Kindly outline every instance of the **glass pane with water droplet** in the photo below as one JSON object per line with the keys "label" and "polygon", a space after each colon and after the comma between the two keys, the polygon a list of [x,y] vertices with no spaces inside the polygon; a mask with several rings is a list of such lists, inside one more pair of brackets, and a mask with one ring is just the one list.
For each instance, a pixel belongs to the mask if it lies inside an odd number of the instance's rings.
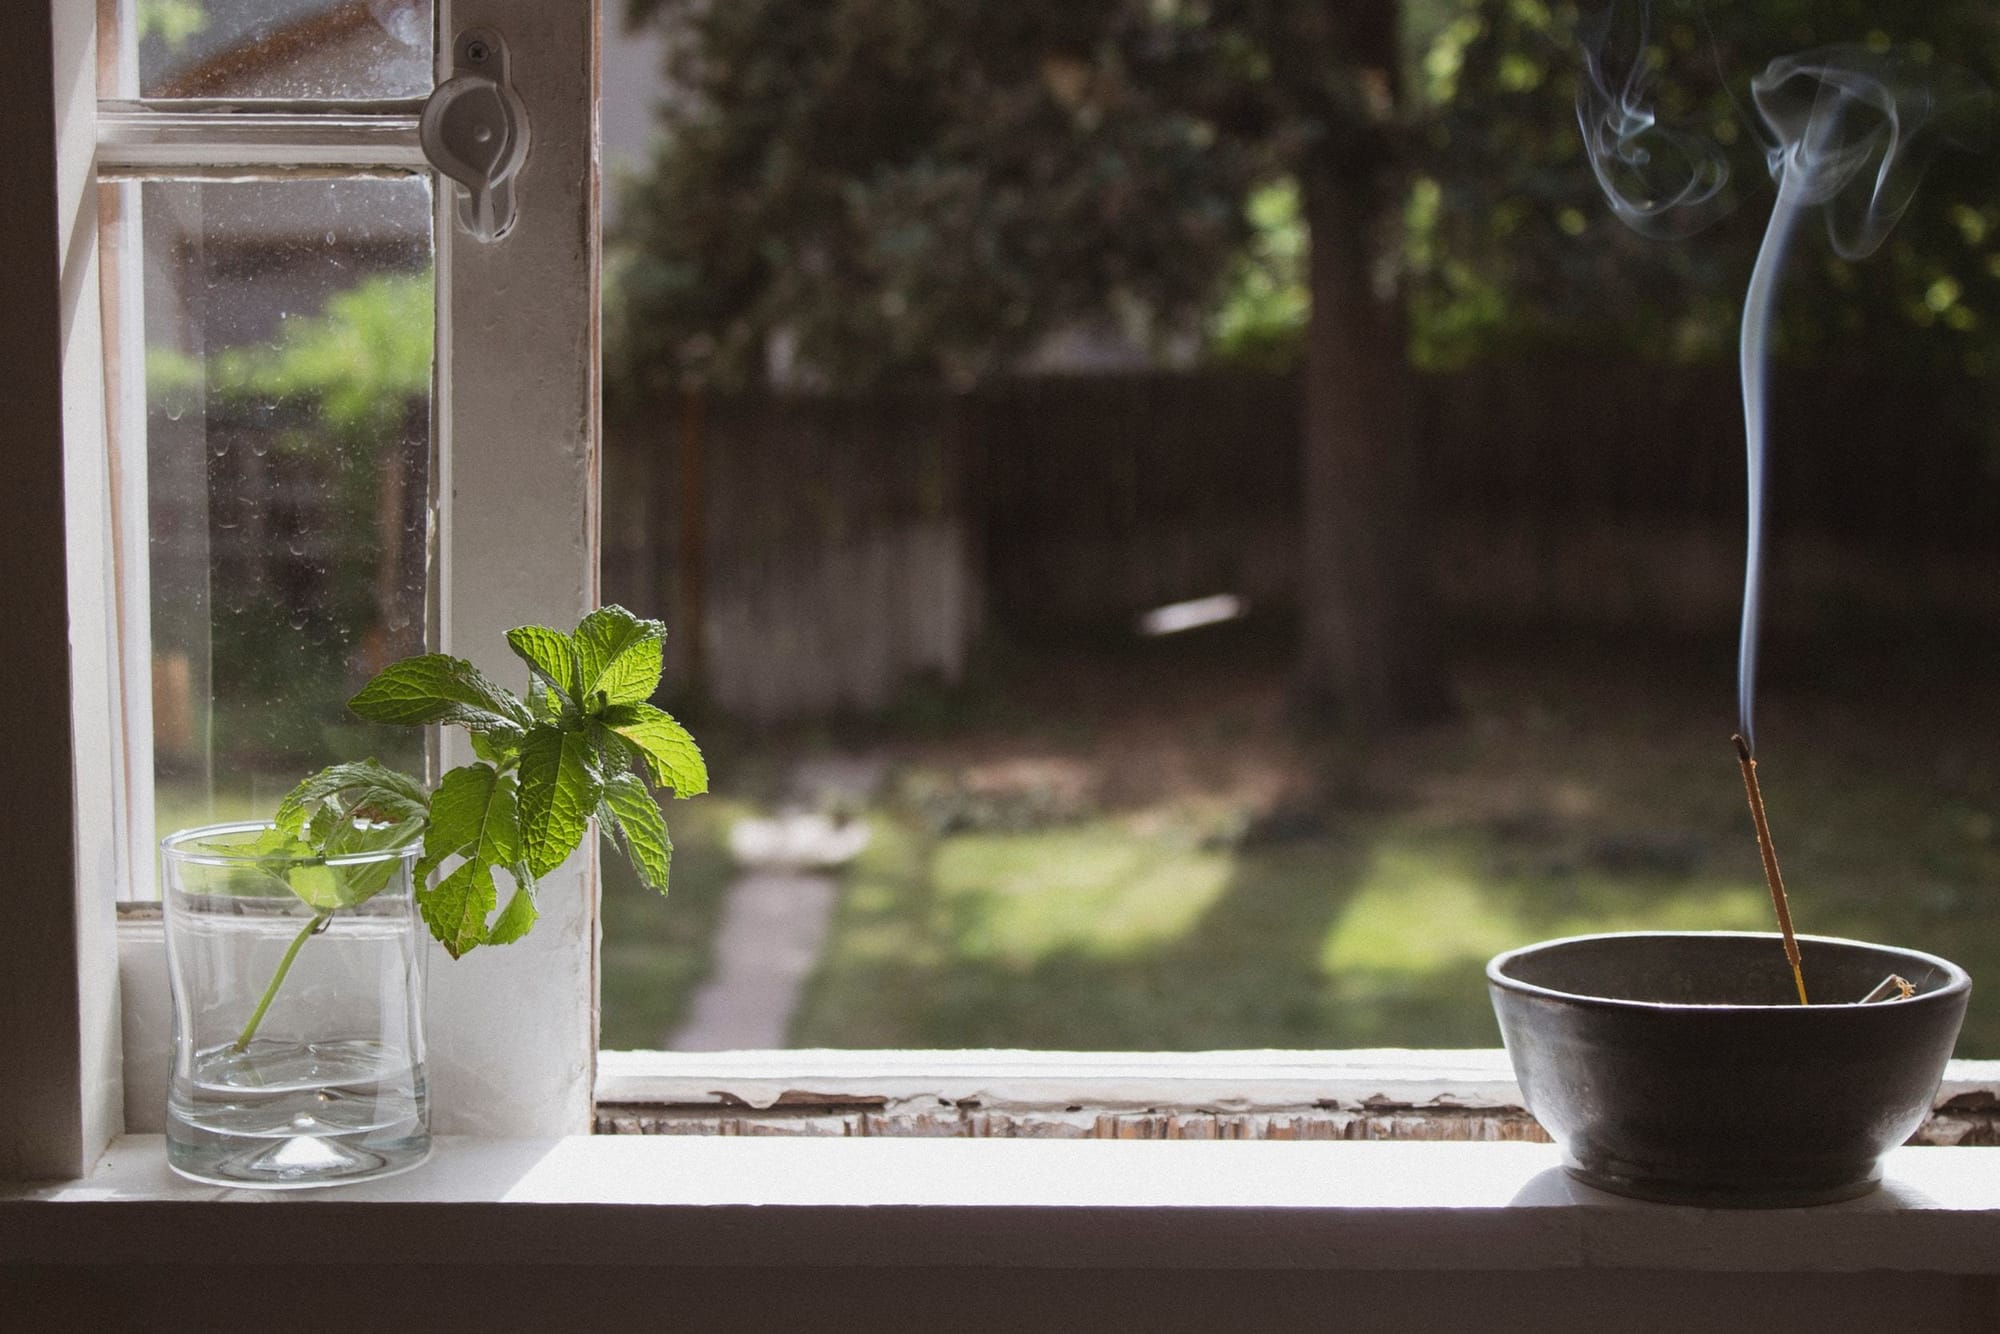
{"label": "glass pane with water droplet", "polygon": [[[143,438],[148,540],[143,558],[152,649],[150,697],[158,833],[218,819],[266,815],[301,776],[332,761],[368,756],[421,773],[421,737],[402,729],[373,729],[348,715],[344,701],[389,660],[425,650],[434,309],[430,186],[422,177],[231,182],[159,181],[106,188],[116,236],[106,259],[108,338],[130,383],[143,358],[143,408],[130,390],[119,436]],[[121,281],[141,287],[139,306],[109,298]]]}
{"label": "glass pane with water droplet", "polygon": [[116,33],[121,67],[105,94],[159,98],[386,99],[425,95],[433,85],[433,0],[119,0],[120,22]]}

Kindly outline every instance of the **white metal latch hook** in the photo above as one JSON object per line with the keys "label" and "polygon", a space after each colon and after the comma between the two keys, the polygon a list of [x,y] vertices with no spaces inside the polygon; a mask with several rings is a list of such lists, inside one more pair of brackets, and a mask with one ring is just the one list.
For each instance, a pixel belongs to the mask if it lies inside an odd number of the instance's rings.
{"label": "white metal latch hook", "polygon": [[432,166],[457,184],[457,215],[460,225],[475,238],[488,242],[502,239],[513,224],[517,213],[513,183],[530,150],[530,128],[525,106],[511,84],[508,51],[499,35],[483,28],[460,33],[453,45],[453,75],[437,87],[425,104],[419,127],[420,144]]}

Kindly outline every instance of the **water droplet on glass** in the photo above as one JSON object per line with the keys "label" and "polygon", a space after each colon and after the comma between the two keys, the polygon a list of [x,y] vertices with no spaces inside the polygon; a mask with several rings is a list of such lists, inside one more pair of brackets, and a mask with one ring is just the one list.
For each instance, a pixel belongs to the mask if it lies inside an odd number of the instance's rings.
{"label": "water droplet on glass", "polygon": [[269,448],[268,441],[260,437],[254,440],[251,447],[253,456],[260,458],[267,456]]}
{"label": "water droplet on glass", "polygon": [[213,457],[220,458],[225,457],[228,453],[229,447],[226,441],[216,441],[211,445]]}
{"label": "water droplet on glass", "polygon": [[290,554],[295,557],[304,555],[304,546],[302,542],[294,541],[287,544],[287,548]]}
{"label": "water droplet on glass", "polygon": [[324,240],[327,245],[331,246],[337,243],[336,233],[329,229],[324,235]]}
{"label": "water droplet on glass", "polygon": [[294,631],[301,631],[305,628],[306,622],[306,616],[302,613],[295,613],[289,620],[290,628]]}

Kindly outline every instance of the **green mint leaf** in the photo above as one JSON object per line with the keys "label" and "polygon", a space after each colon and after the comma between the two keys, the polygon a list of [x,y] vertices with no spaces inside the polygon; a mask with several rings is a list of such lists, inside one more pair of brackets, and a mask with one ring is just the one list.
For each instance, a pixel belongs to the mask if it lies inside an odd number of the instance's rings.
{"label": "green mint leaf", "polygon": [[487,933],[486,944],[501,945],[511,943],[528,933],[538,917],[531,884],[524,884],[513,893],[506,907],[494,921]]}
{"label": "green mint leaf", "polygon": [[544,685],[531,693],[531,711],[537,721],[556,723],[561,721],[567,713],[572,715],[576,713],[575,706],[569,702],[568,697],[550,687]]}
{"label": "green mint leaf", "polygon": [[510,732],[475,732],[468,733],[472,751],[476,758],[498,768],[510,768],[517,759],[521,734]]}
{"label": "green mint leaf", "polygon": [[297,868],[296,859],[315,857],[315,848],[302,838],[281,828],[264,829],[248,841],[235,837],[193,841],[188,845],[191,849],[229,856],[245,856],[258,859],[230,877],[230,893],[245,894],[298,893],[298,888],[291,883],[288,875]]}
{"label": "green mint leaf", "polygon": [[665,820],[645,781],[633,773],[623,772],[610,777],[605,784],[601,811],[628,859],[645,884],[663,894],[667,891],[672,846]]}
{"label": "green mint leaf", "polygon": [[624,772],[640,762],[642,753],[635,745],[597,719],[590,724],[587,733],[599,757],[600,771],[607,776]]}
{"label": "green mint leaf", "polygon": [[497,891],[490,864],[467,860],[438,883],[419,895],[419,909],[434,936],[455,960],[486,940],[486,920],[497,902]]}
{"label": "green mint leaf", "polygon": [[396,858],[381,858],[343,865],[338,859],[406,849],[424,836],[427,814],[420,812],[401,821],[382,823],[361,823],[351,817],[332,830],[320,845],[325,856],[331,860],[326,869],[333,873],[336,907],[354,907],[381,892],[390,884],[402,862]]}
{"label": "green mint leaf", "polygon": [[434,934],[454,958],[487,940],[486,918],[498,901],[493,869],[509,869],[521,862],[520,809],[516,777],[482,763],[458,767],[445,775],[433,797],[418,876],[424,882],[451,856],[464,858],[462,864],[434,886],[418,889],[419,908]]}
{"label": "green mint leaf", "polygon": [[291,866],[286,870],[284,878],[289,889],[300,901],[317,910],[330,911],[342,906],[338,880],[333,869],[321,863],[310,863]]}
{"label": "green mint leaf", "polygon": [[330,829],[320,826],[319,820],[327,808],[348,819],[359,812],[374,822],[394,823],[419,816],[428,809],[428,798],[418,780],[371,760],[329,766],[301,781],[282,799],[274,819],[280,830],[296,836],[305,830],[309,815],[316,830],[310,841],[322,847]]}
{"label": "green mint leaf", "polygon": [[634,703],[648,699],[658,686],[662,670],[662,646],[666,628],[661,622],[639,618],[623,608],[612,604],[589,614],[580,624],[573,639],[580,671],[575,699],[581,707],[592,695],[602,692],[608,704]]}
{"label": "green mint leaf", "polygon": [[691,797],[707,791],[708,779],[705,763],[691,735],[668,714],[648,704],[628,703],[608,707],[602,715],[602,722],[641,752],[657,786],[672,788],[677,798]]}
{"label": "green mint leaf", "polygon": [[520,861],[518,792],[515,778],[481,762],[453,769],[443,777],[432,799],[430,819],[425,831],[423,855],[417,867],[419,877],[426,877],[452,855],[506,867]]}
{"label": "green mint leaf", "polygon": [[[330,766],[304,779],[282,800],[276,815],[277,828],[268,836],[291,846],[281,849],[287,858],[309,855],[336,860],[408,847],[421,836],[428,813],[428,798],[418,780],[371,760]],[[345,865],[287,865],[281,873],[294,894],[307,904],[323,911],[355,906],[385,889],[401,863],[388,858]]]}
{"label": "green mint leaf", "polygon": [[544,626],[531,625],[514,628],[507,633],[506,639],[512,649],[542,681],[572,700],[579,692],[577,652],[570,636]]}
{"label": "green mint leaf", "polygon": [[541,724],[530,731],[523,743],[519,765],[520,781],[521,850],[530,875],[536,879],[556,869],[581,842],[590,816],[599,802],[602,785],[585,735]]}
{"label": "green mint leaf", "polygon": [[230,839],[200,840],[189,845],[196,849],[230,855],[247,855],[253,857],[279,859],[312,855],[313,849],[294,834],[281,827],[262,831],[246,843]]}
{"label": "green mint leaf", "polygon": [[349,701],[349,709],[367,721],[396,725],[459,724],[476,731],[523,731],[532,721],[527,707],[513,694],[493,682],[466,661],[443,654],[430,654],[404,659],[384,669]]}
{"label": "green mint leaf", "polygon": [[346,814],[335,804],[328,802],[317,807],[304,831],[304,839],[312,848],[324,848],[329,840],[335,837],[343,824],[352,825],[352,817]]}

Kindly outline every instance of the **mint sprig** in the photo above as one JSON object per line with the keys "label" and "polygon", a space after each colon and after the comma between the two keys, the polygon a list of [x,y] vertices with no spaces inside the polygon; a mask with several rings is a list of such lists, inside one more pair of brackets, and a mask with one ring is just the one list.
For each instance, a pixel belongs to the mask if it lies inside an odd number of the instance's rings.
{"label": "mint sprig", "polygon": [[[401,837],[400,847],[422,838],[416,891],[420,913],[453,958],[479,946],[509,943],[526,934],[536,919],[536,883],[563,863],[586,837],[592,815],[615,837],[644,884],[666,892],[672,844],[651,787],[665,788],[681,799],[707,791],[708,771],[695,741],[677,721],[647,702],[660,683],[665,625],[611,605],[590,613],[571,634],[532,624],[508,632],[508,645],[528,668],[527,696],[517,696],[461,659],[438,653],[409,658],[387,667],[348,702],[350,710],[370,722],[410,726],[453,724],[469,730],[476,762],[450,770],[430,794],[414,779],[369,761],[329,767],[301,782],[278,809],[280,835],[329,856],[357,840]],[[353,886],[308,895],[293,887],[314,908],[351,907]]]}

